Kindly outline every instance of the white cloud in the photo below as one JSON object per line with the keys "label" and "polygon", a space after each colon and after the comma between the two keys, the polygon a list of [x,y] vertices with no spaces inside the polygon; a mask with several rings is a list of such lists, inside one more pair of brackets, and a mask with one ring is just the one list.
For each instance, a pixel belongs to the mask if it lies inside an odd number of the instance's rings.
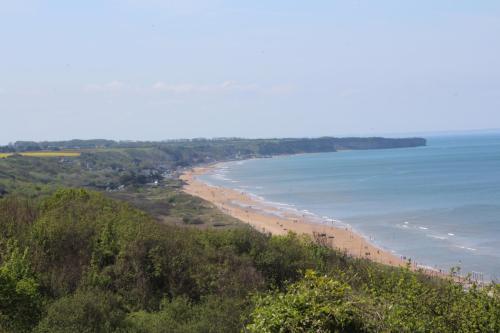
{"label": "white cloud", "polygon": [[279,85],[272,85],[268,91],[269,94],[276,95],[283,95],[290,94],[294,92],[296,88],[293,85],[289,84],[283,84]]}
{"label": "white cloud", "polygon": [[177,94],[194,92],[195,91],[199,89],[199,86],[198,89],[195,85],[184,83],[186,84],[169,84],[162,82],[156,82],[152,87],[153,90],[157,91],[175,93]]}
{"label": "white cloud", "polygon": [[161,81],[156,83],[152,86],[153,90],[161,92],[166,92],[176,94],[203,93],[214,93],[237,92],[259,92],[259,87],[254,84],[241,84],[235,81],[226,81],[219,84],[194,84],[190,83],[170,84]]}
{"label": "white cloud", "polygon": [[115,80],[110,82],[102,84],[90,84],[85,86],[84,89],[87,92],[116,92],[120,91],[124,89],[126,85],[123,82]]}
{"label": "white cloud", "polygon": [[257,94],[278,95],[289,94],[294,91],[294,86],[287,84],[269,86],[265,87],[254,84],[246,84],[231,80],[228,80],[220,83],[208,84],[184,83],[168,83],[163,81],[159,81],[150,86],[131,86],[121,81],[115,80],[107,83],[95,84],[89,84],[83,87],[83,91],[90,93],[121,93],[123,92],[135,94],[164,93],[174,95],[186,95],[195,94],[212,95],[229,94],[244,93]]}
{"label": "white cloud", "polygon": [[236,81],[229,80],[218,84],[197,84],[187,83],[171,84],[160,81],[156,83],[152,86],[152,89],[159,92],[165,92],[175,94],[182,94],[203,93],[207,94],[230,93],[243,92],[276,95],[290,94],[295,91],[295,86],[288,84],[282,84],[265,87],[254,84],[243,84]]}

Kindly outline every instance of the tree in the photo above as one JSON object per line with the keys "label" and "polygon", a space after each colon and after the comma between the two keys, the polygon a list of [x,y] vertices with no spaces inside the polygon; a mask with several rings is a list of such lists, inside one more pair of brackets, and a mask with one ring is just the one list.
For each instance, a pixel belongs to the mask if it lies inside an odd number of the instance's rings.
{"label": "tree", "polygon": [[251,322],[247,327],[249,332],[269,333],[280,332],[363,332],[359,310],[349,285],[325,276],[321,276],[309,269],[302,280],[289,286],[285,292],[276,292],[261,296],[257,296],[255,309],[251,315]]}
{"label": "tree", "polygon": [[229,298],[209,297],[198,303],[194,303],[185,297],[178,297],[170,301],[165,299],[162,303],[160,311],[150,313],[143,311],[132,313],[127,317],[127,325],[130,333],[182,333],[186,332],[195,333],[226,333],[238,332],[241,328],[240,317],[242,310],[246,307],[238,300]]}
{"label": "tree", "polygon": [[99,333],[118,332],[124,328],[125,311],[123,306],[116,296],[109,292],[90,290],[84,291],[80,290],[73,295],[60,298],[48,307],[46,315],[35,330],[38,333],[64,333],[69,332],[92,333]]}
{"label": "tree", "polygon": [[28,247],[22,252],[18,247],[16,242],[10,242],[7,251],[6,259],[0,268],[0,331],[13,332],[28,332],[38,321],[41,315],[41,311],[42,303],[38,288],[38,284],[34,278],[28,258]]}

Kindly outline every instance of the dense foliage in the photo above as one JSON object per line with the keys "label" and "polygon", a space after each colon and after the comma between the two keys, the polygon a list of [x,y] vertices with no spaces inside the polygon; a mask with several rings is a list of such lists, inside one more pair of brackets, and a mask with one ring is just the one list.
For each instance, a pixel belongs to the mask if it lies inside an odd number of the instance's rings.
{"label": "dense foliage", "polygon": [[[148,215],[125,203],[107,198],[102,194],[85,190],[60,190],[51,196],[38,200],[9,196],[0,200],[0,332],[236,332],[241,331],[262,332],[498,332],[500,325],[500,294],[497,285],[484,289],[472,288],[467,291],[452,282],[434,279],[405,270],[395,269],[348,257],[293,234],[276,238],[261,234],[245,226],[221,230],[189,228],[160,224]],[[197,204],[195,200],[191,204],[194,211]]]}
{"label": "dense foliage", "polygon": [[[94,140],[76,140],[47,142],[19,141],[6,146],[0,146],[0,152],[18,152],[48,150],[121,148],[146,148],[157,147],[162,150],[176,152],[181,154],[205,153],[214,157],[218,154],[276,154],[333,151],[343,149],[366,149],[412,147],[426,145],[425,139],[419,138],[412,138],[392,139],[376,137],[364,138],[346,138],[321,137],[323,138],[300,138],[266,139],[223,138],[213,139],[204,138],[162,141],[157,142],[145,141],[118,141],[100,139]],[[218,155],[219,159],[226,157]]]}
{"label": "dense foliage", "polygon": [[251,315],[252,321],[247,326],[248,332],[427,332],[498,332],[500,328],[500,287],[493,285],[479,289],[475,286],[465,292],[462,286],[449,281],[437,286],[425,281],[419,281],[416,274],[406,270],[401,270],[388,274],[384,274],[376,279],[369,278],[363,281],[360,289],[354,289],[348,284],[350,276],[321,276],[313,271],[307,271],[303,279],[288,286],[285,291],[277,291],[257,296],[255,300],[255,307]]}
{"label": "dense foliage", "polygon": [[287,287],[287,291],[283,293],[279,292],[271,293],[257,298],[256,307],[252,314],[253,322],[246,327],[251,332],[343,332],[350,332],[361,331],[363,327],[361,317],[361,312],[349,286],[345,283],[323,276],[319,276],[313,271],[307,271],[304,279]]}

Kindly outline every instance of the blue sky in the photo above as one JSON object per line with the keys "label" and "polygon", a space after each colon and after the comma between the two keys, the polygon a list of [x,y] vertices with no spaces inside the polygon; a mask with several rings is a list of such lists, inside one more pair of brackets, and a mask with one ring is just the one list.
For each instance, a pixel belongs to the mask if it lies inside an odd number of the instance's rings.
{"label": "blue sky", "polygon": [[22,1],[0,0],[0,144],[18,140],[50,140],[76,138],[99,138],[153,140],[186,137],[210,137],[227,136],[264,137],[378,134],[500,128],[500,1],[440,0],[249,1],[197,0],[170,1],[152,0]]}

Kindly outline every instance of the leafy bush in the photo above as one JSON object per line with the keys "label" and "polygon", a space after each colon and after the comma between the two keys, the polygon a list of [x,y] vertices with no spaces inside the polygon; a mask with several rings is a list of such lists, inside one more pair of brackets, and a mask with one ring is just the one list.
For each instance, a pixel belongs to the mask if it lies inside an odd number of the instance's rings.
{"label": "leafy bush", "polygon": [[72,295],[60,298],[48,307],[46,315],[35,330],[38,333],[65,333],[69,332],[92,333],[101,333],[118,332],[125,329],[125,325],[124,320],[126,315],[124,307],[116,297],[112,293],[101,291],[88,290],[90,291],[79,291]]}
{"label": "leafy bush", "polygon": [[[0,332],[46,332],[236,332],[246,326],[251,331],[276,332],[343,332],[498,332],[500,325],[500,289],[496,284],[486,288],[469,288],[441,279],[435,279],[403,269],[392,268],[353,258],[314,243],[306,237],[290,234],[283,236],[264,235],[245,225],[235,225],[230,229],[221,230],[165,225],[126,203],[110,199],[99,193],[85,190],[64,189],[35,201],[12,196],[0,199]],[[201,213],[216,217],[213,208],[184,194],[170,193],[177,205],[165,213],[196,217]]]}
{"label": "leafy bush", "polygon": [[240,318],[244,309],[248,306],[234,299],[228,298],[209,297],[202,302],[197,304],[184,297],[179,297],[171,301],[165,300],[162,304],[161,310],[153,313],[141,312],[132,313],[128,316],[127,321],[130,332],[139,333],[161,333],[165,332],[174,333],[182,333],[186,332],[197,333],[226,333],[238,332],[241,328]]}
{"label": "leafy bush", "polygon": [[0,331],[11,332],[29,332],[37,322],[41,316],[42,306],[42,299],[39,293],[39,286],[33,275],[28,258],[28,249],[21,251],[17,246],[17,242],[10,242],[3,264],[0,268]]}
{"label": "leafy bush", "polygon": [[249,332],[269,333],[280,332],[316,332],[320,333],[335,332],[360,332],[362,325],[360,312],[350,287],[344,283],[325,276],[319,276],[316,272],[308,270],[302,280],[288,286],[284,292],[276,292],[257,297],[255,301],[256,305],[251,317],[252,323],[247,326]]}

